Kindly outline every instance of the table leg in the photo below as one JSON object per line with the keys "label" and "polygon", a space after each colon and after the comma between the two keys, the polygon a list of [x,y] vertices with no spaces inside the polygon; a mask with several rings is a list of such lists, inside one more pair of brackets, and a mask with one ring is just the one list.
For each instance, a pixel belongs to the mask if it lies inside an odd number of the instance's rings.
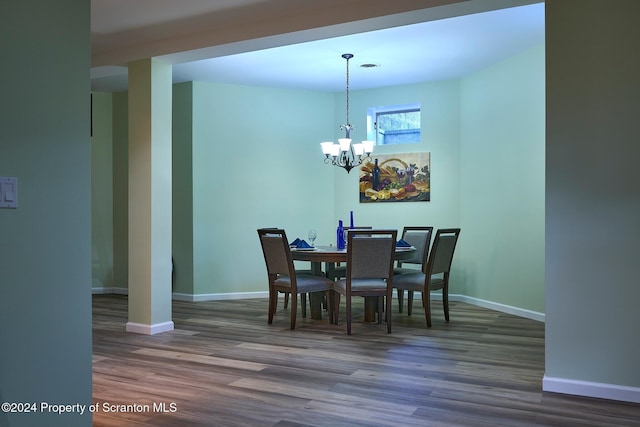
{"label": "table leg", "polygon": [[310,309],[310,313],[311,319],[318,320],[322,320],[322,307],[323,297],[325,293],[324,291],[320,292],[313,292],[309,293]]}
{"label": "table leg", "polygon": [[[322,305],[323,299],[325,292],[323,291],[321,292],[311,292],[309,295],[310,311],[310,315],[311,319],[318,320],[322,320]],[[311,262],[311,271],[313,275],[318,276],[322,276],[321,262]]]}
{"label": "table leg", "polygon": [[378,309],[378,297],[374,296],[366,296],[364,303],[364,321],[369,322],[376,322],[376,313]]}
{"label": "table leg", "polygon": [[333,262],[325,262],[326,277],[332,280],[335,280],[335,263]]}
{"label": "table leg", "polygon": [[321,276],[323,275],[321,266],[321,262],[311,262],[311,274],[315,276]]}

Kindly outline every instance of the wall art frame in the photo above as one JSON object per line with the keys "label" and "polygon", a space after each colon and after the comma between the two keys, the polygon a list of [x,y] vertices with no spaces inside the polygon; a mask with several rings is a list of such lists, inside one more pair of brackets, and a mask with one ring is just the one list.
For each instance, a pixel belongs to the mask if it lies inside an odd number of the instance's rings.
{"label": "wall art frame", "polygon": [[414,153],[407,153],[383,155],[375,155],[369,160],[363,163],[359,169],[360,174],[359,181],[359,203],[385,203],[408,202],[421,202],[430,201],[430,152],[416,152]]}

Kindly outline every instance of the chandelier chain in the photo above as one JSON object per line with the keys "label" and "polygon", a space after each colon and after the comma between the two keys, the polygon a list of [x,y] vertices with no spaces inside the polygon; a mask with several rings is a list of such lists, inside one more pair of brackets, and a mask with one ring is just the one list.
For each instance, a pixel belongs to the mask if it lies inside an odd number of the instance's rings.
{"label": "chandelier chain", "polygon": [[350,57],[347,57],[346,60],[346,120],[346,124],[348,128],[350,126],[349,111],[349,61]]}

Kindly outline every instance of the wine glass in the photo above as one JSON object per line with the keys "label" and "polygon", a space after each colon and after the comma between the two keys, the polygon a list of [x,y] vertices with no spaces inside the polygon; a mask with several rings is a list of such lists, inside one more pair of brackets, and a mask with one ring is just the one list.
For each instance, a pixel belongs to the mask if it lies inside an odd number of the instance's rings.
{"label": "wine glass", "polygon": [[308,236],[311,246],[314,246],[314,241],[315,241],[317,237],[317,233],[315,229],[310,229],[308,233]]}

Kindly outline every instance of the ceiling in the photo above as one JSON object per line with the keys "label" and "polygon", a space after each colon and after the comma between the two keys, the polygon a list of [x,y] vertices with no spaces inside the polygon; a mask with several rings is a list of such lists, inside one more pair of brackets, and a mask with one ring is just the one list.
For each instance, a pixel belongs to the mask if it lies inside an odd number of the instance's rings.
{"label": "ceiling", "polygon": [[[198,23],[210,25],[217,19],[231,20],[239,14],[238,10],[259,12],[261,7],[288,4],[285,0],[92,0],[91,24],[93,61],[92,91],[121,91],[127,88],[127,57],[116,53],[124,52],[141,57],[155,57],[173,64],[173,82],[202,81],[340,92],[345,86],[345,60],[340,57],[344,53],[353,53],[354,57],[350,62],[350,87],[354,90],[412,83],[460,78],[544,42],[544,3],[538,3],[406,24],[401,19],[399,26],[361,31],[347,23],[333,33],[346,34],[330,37],[331,31],[310,35],[292,31],[287,39],[272,37],[256,37],[259,43],[218,43],[215,47],[190,49],[193,45],[186,44],[184,50],[168,40],[186,41],[185,30],[196,31]],[[408,22],[419,20],[421,15],[413,11]],[[377,67],[363,68],[361,64],[375,64]]]}

